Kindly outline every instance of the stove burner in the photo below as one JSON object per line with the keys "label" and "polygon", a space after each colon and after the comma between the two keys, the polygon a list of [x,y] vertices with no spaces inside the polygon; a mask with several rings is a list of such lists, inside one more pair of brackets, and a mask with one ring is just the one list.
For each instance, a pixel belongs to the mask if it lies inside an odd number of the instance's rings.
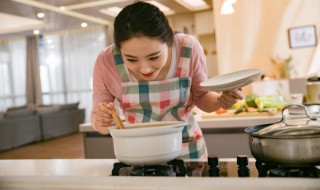
{"label": "stove burner", "polygon": [[320,169],[319,169],[315,166],[297,167],[281,166],[274,164],[267,163],[263,163],[258,161],[256,161],[256,167],[259,173],[259,177],[268,177],[266,176],[275,177],[305,177],[316,178],[320,178]]}
{"label": "stove burner", "polygon": [[130,172],[130,176],[171,176],[173,172],[173,170],[171,166],[167,165],[152,165],[148,166],[144,166],[134,167]]}
{"label": "stove burner", "polygon": [[157,165],[137,166],[133,166],[125,164],[120,162],[114,163],[114,166],[112,172],[112,176],[185,176],[187,172],[186,168],[184,164],[183,160],[175,159],[163,165]]}

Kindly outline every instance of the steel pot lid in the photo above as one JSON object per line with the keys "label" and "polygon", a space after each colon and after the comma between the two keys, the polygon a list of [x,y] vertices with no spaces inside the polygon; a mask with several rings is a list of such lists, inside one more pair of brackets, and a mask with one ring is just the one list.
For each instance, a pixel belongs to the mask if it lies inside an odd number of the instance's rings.
{"label": "steel pot lid", "polygon": [[[303,138],[320,137],[320,123],[319,118],[315,117],[309,115],[307,109],[304,105],[297,105],[293,104],[295,105],[289,105],[283,108],[282,113],[282,119],[280,122],[269,125],[258,130],[254,130],[249,133],[254,136],[258,137],[273,138]],[[306,117],[295,119],[289,119],[290,114],[289,113],[288,108],[291,107],[298,107],[305,110]]]}

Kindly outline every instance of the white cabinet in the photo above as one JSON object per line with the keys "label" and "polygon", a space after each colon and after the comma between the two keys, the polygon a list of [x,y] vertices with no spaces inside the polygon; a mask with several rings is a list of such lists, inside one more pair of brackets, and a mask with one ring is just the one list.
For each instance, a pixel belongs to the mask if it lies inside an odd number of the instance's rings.
{"label": "white cabinet", "polygon": [[212,10],[209,11],[199,12],[195,14],[194,18],[195,22],[195,33],[198,35],[202,35],[213,34],[214,32],[214,15]]}

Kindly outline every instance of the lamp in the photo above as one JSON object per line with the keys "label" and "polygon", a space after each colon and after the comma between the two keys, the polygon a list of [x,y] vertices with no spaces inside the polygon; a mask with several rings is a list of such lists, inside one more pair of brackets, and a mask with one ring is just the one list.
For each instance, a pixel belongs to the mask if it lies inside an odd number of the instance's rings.
{"label": "lamp", "polygon": [[223,15],[233,14],[234,13],[234,9],[232,4],[236,3],[236,0],[224,0],[220,10],[220,13]]}

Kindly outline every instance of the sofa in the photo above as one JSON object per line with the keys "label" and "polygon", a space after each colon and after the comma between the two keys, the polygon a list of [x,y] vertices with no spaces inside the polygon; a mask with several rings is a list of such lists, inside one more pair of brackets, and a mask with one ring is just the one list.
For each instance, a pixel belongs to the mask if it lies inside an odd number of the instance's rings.
{"label": "sofa", "polygon": [[79,102],[75,103],[70,103],[72,104],[59,105],[47,106],[40,108],[38,108],[38,112],[40,116],[40,122],[42,133],[42,140],[46,140],[66,135],[80,131],[79,130],[79,124],[83,123],[85,119],[85,109],[80,109],[78,108]]}
{"label": "sofa", "polygon": [[43,141],[55,138],[74,133],[79,131],[78,125],[85,121],[85,109],[78,108],[79,102],[74,103],[57,105],[45,105],[35,106],[33,105],[10,108],[9,107],[5,113],[0,114],[0,151],[4,151],[24,145],[40,141]]}
{"label": "sofa", "polygon": [[32,109],[27,108],[25,109],[20,109],[14,110],[16,109],[9,110],[5,113],[1,114],[0,123],[0,151],[6,150],[18,147],[33,142],[41,141],[42,139],[40,123],[40,116],[36,112],[36,111]]}

